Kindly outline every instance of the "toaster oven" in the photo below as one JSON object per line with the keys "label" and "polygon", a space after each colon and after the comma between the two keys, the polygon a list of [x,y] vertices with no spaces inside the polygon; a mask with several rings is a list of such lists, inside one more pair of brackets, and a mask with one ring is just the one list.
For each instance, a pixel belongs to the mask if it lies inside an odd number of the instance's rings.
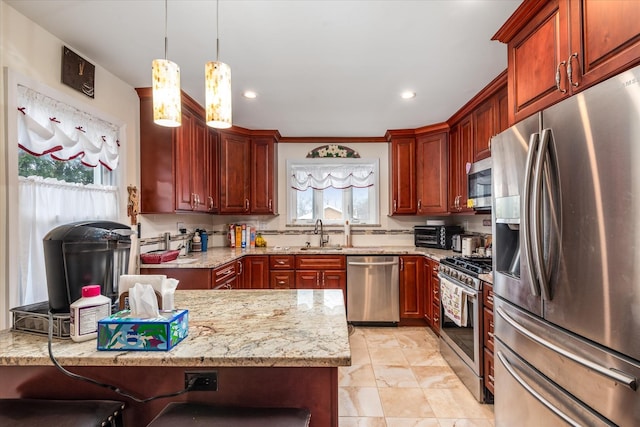
{"label": "toaster oven", "polygon": [[462,233],[462,227],[458,226],[432,225],[421,225],[417,226],[414,226],[414,242],[416,247],[422,247],[442,249],[451,249],[452,245],[452,238],[454,235]]}

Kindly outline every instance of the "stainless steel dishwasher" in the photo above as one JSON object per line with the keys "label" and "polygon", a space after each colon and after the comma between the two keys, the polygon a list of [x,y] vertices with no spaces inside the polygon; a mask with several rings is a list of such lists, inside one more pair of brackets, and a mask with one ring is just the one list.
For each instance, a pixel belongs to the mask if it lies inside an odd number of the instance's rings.
{"label": "stainless steel dishwasher", "polygon": [[399,320],[399,256],[372,255],[370,256],[347,256],[347,321],[353,324],[397,324]]}

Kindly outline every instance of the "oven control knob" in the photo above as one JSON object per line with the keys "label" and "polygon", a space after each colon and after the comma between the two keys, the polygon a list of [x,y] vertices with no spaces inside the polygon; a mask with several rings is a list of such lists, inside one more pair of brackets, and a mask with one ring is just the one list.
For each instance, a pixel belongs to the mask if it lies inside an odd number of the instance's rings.
{"label": "oven control knob", "polygon": [[453,277],[457,279],[459,276],[459,275],[457,271],[453,271],[451,274]]}
{"label": "oven control knob", "polygon": [[468,277],[466,278],[466,282],[468,285],[472,285],[473,283],[473,282],[472,278]]}

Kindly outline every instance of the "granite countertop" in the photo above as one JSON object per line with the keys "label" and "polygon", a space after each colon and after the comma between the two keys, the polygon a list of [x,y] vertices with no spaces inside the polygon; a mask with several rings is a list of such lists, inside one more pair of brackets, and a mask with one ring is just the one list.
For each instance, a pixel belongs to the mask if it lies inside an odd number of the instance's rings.
{"label": "granite countertop", "polygon": [[287,247],[273,246],[275,247],[245,249],[224,247],[209,248],[206,252],[192,252],[186,257],[181,257],[174,261],[157,264],[141,264],[140,268],[214,268],[247,255],[362,255],[423,255],[438,261],[442,258],[454,255],[454,251],[410,246],[366,247],[353,247],[327,248],[323,249],[315,248],[308,249],[301,247]]}
{"label": "granite countertop", "polygon": [[[54,339],[52,349],[54,356],[64,366],[142,366],[193,367],[333,367],[351,365],[351,356],[343,295],[341,290],[235,290],[231,291],[199,290],[175,291],[175,307],[189,309],[189,335],[170,351],[97,351],[95,340],[77,343],[70,340]],[[52,365],[47,350],[47,337],[8,330],[0,331],[0,365],[31,366]]]}

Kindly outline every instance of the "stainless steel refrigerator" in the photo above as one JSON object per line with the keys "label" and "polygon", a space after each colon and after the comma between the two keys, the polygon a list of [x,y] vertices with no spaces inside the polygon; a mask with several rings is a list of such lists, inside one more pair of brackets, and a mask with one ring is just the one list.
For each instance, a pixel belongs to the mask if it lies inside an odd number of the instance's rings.
{"label": "stainless steel refrigerator", "polygon": [[640,392],[637,387],[640,374],[640,70],[639,66],[575,95],[517,124],[492,140],[493,209],[495,320],[495,420],[497,426],[594,426],[605,425],[640,426]]}

